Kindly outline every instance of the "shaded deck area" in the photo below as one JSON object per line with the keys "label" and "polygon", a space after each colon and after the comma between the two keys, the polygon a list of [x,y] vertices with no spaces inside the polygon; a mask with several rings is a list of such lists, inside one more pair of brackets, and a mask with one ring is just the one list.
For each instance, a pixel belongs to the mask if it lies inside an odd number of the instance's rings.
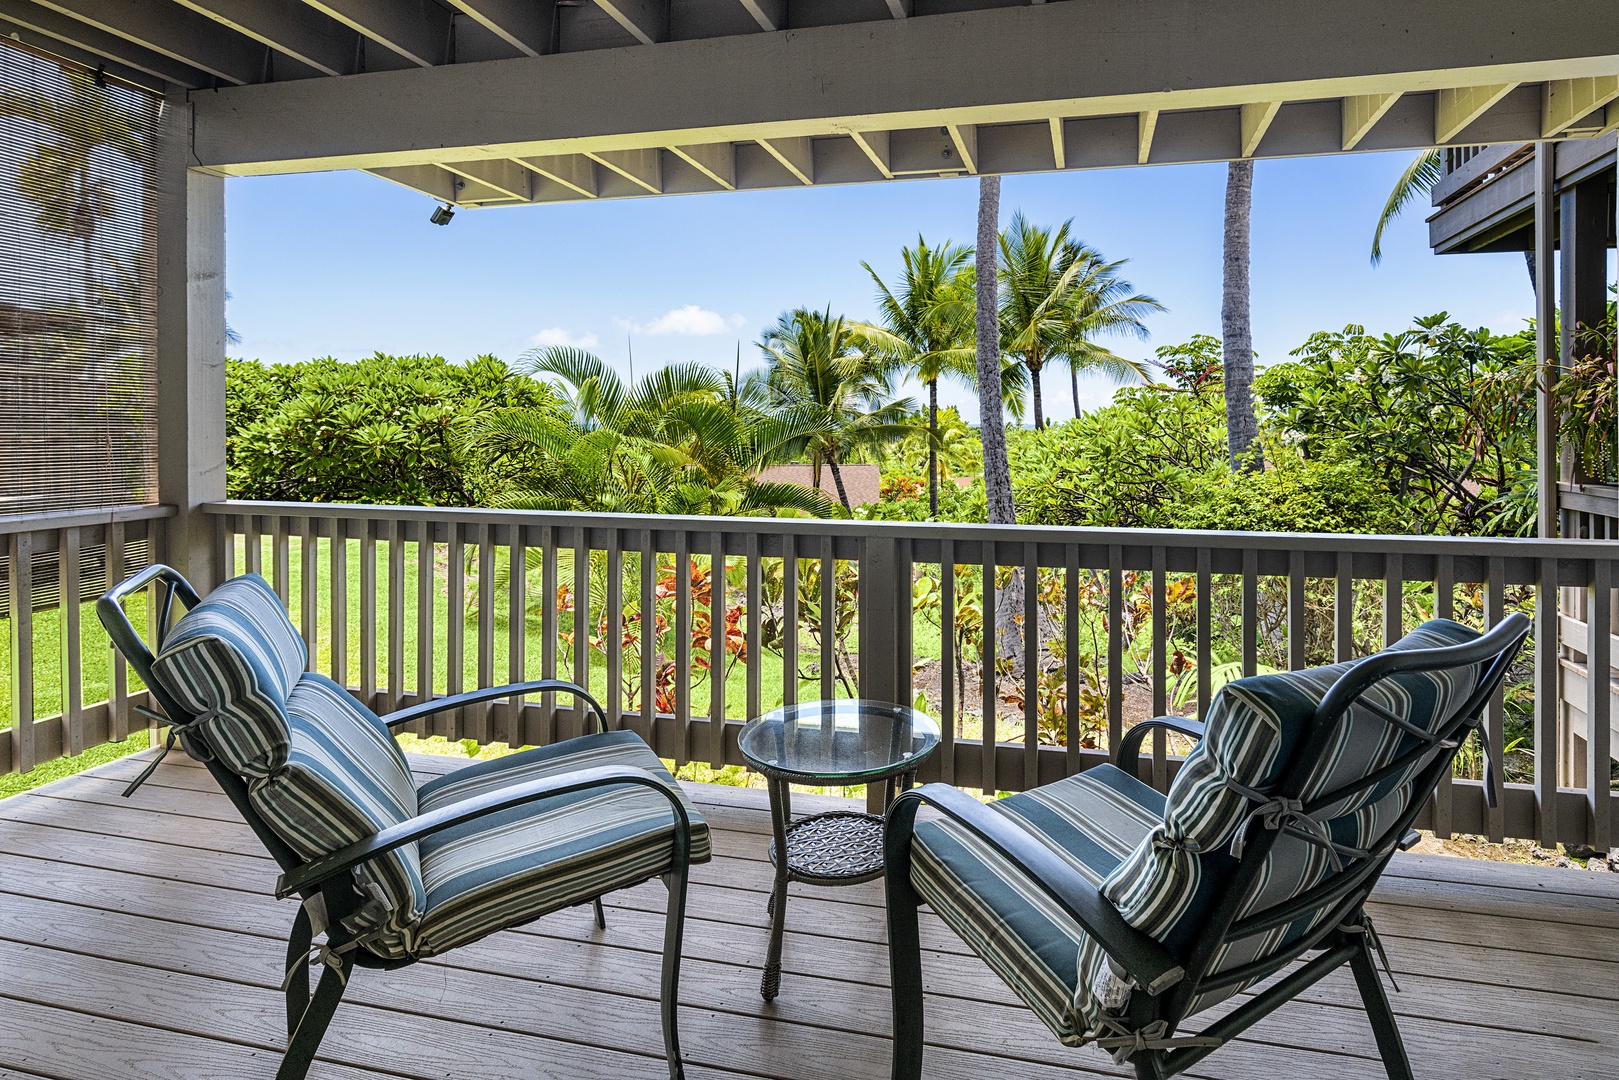
{"label": "shaded deck area", "polygon": [[[203,768],[173,755],[132,800],[118,793],[149,755],[139,755],[0,803],[0,1076],[98,1080],[272,1077],[282,1041],[281,962],[294,904],[270,899],[275,867]],[[1619,1078],[1619,876],[1405,855],[1384,880],[1374,913],[1403,991],[1393,999],[1419,1076]],[[543,1077],[608,1080],[664,1076],[656,1003],[663,889],[653,884],[608,897],[608,930],[596,932],[587,909],[563,912],[397,973],[359,972],[311,1075],[332,1080]],[[689,1077],[878,1080],[887,1076],[889,1019],[881,885],[877,883],[832,890],[793,886],[780,999],[766,1007],[756,993],[766,941],[768,810],[764,791],[700,786],[693,794],[715,829],[716,860],[695,870],[687,930],[681,1023]],[[1063,1048],[938,921],[924,915],[930,1076],[966,1080],[1123,1076],[1098,1050]],[[1192,1075],[1209,1078],[1373,1078],[1383,1076],[1351,979],[1344,970],[1201,1064]],[[458,759],[418,757],[412,761],[424,774],[454,768]],[[794,799],[800,813],[818,800]]]}

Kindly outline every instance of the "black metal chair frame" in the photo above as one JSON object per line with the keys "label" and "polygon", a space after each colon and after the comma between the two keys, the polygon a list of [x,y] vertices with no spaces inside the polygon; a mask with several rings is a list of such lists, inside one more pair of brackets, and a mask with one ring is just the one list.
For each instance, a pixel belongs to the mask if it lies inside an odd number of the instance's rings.
{"label": "black metal chair frame", "polygon": [[[1374,959],[1383,953],[1363,905],[1395,850],[1415,842],[1412,824],[1468,734],[1475,730],[1485,742],[1485,799],[1496,806],[1498,781],[1480,719],[1530,629],[1529,619],[1515,613],[1475,641],[1436,649],[1383,651],[1356,664],[1331,687],[1315,711],[1310,738],[1301,741],[1266,800],[1298,800],[1346,713],[1374,685],[1396,675],[1472,665],[1485,665],[1473,693],[1449,723],[1430,735],[1377,708],[1373,715],[1422,738],[1421,745],[1351,783],[1301,803],[1307,816],[1388,779],[1439,750],[1409,781],[1414,796],[1398,819],[1360,856],[1343,855],[1343,869],[1295,898],[1238,919],[1238,906],[1259,873],[1282,828],[1253,829],[1233,876],[1191,954],[1180,958],[1126,920],[1099,891],[1052,851],[1002,814],[950,785],[930,784],[903,794],[890,811],[885,839],[894,1023],[893,1080],[917,1080],[921,1075],[924,1033],[918,909],[922,901],[910,881],[911,840],[917,811],[925,804],[974,832],[1024,873],[1106,950],[1116,970],[1129,976],[1136,985],[1119,1017],[1135,1042],[1126,1059],[1141,1080],[1162,1080],[1181,1073],[1345,963],[1350,964],[1390,1080],[1413,1080],[1411,1066]],[[1324,909],[1331,915],[1304,939],[1278,954],[1223,972],[1210,971],[1220,947]],[[1174,1036],[1198,994],[1268,978],[1313,952],[1317,954],[1188,1038]],[[1120,743],[1118,765],[1135,777],[1143,737],[1154,730],[1172,730],[1198,739],[1205,729],[1197,721],[1165,717],[1136,724]]]}
{"label": "black metal chair frame", "polygon": [[[152,662],[162,649],[177,601],[188,611],[200,602],[198,594],[175,569],[155,563],[116,586],[98,600],[97,611],[115,646],[135,670],[164,715],[148,714],[170,728],[165,753],[178,741],[187,754],[202,762],[282,869],[274,893],[279,900],[296,894],[302,901],[288,942],[286,999],[288,1043],[276,1080],[303,1080],[356,967],[391,971],[415,963],[415,958],[388,959],[365,950],[344,925],[371,898],[355,883],[354,868],[384,853],[449,828],[539,800],[596,788],[636,785],[658,792],[669,800],[675,821],[670,871],[661,876],[669,892],[661,982],[661,1018],[670,1077],[679,1080],[684,1076],[678,1036],[678,986],[691,845],[690,817],[676,794],[646,771],[625,767],[598,767],[512,785],[423,814],[315,860],[303,860],[274,833],[249,802],[247,784],[214,757],[201,733],[191,728],[197,718],[172,698],[153,677]],[[506,697],[548,692],[568,693],[587,705],[598,732],[606,729],[602,707],[582,688],[566,681],[547,679],[486,688],[422,702],[381,717],[390,730],[441,712]],[[156,587],[155,650],[148,647],[125,613],[122,601],[148,587]],[[324,968],[312,995],[309,987],[308,966]],[[600,897],[593,899],[597,927],[606,928]],[[156,766],[156,761],[124,793],[130,795]],[[324,932],[325,945],[313,943]]]}

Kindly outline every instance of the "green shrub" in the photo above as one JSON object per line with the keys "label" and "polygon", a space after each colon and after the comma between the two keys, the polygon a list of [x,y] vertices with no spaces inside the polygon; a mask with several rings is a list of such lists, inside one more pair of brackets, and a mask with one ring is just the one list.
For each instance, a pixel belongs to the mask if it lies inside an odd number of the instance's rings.
{"label": "green shrub", "polygon": [[265,366],[253,360],[227,362],[227,486],[231,498],[319,502],[353,502],[418,505],[475,505],[505,478],[497,470],[522,468],[522,461],[494,461],[467,451],[466,437],[479,413],[505,407],[553,408],[556,396],[544,385],[509,370],[500,360],[485,356],[461,366],[433,356],[394,357],[378,354],[353,364],[325,358],[294,365]]}

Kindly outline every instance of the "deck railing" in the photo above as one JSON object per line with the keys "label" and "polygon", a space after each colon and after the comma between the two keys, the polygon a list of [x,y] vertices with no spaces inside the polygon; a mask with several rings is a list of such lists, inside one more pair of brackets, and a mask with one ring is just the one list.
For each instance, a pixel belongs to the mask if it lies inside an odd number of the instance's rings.
{"label": "deck railing", "polygon": [[[782,520],[600,516],[484,510],[229,502],[211,505],[220,572],[265,571],[312,643],[312,662],[380,709],[504,680],[561,675],[602,694],[611,724],[637,730],[666,758],[718,767],[741,764],[735,735],[742,722],[781,701],[856,694],[910,702],[921,691],[946,736],[925,777],[998,792],[1044,784],[1104,761],[1129,721],[1175,709],[1201,715],[1221,681],[1268,667],[1292,668],[1365,656],[1433,614],[1490,627],[1514,609],[1535,614],[1535,649],[1487,711],[1486,728],[1498,751],[1521,725],[1528,737],[1509,751],[1515,777],[1498,808],[1487,808],[1480,780],[1459,777],[1442,786],[1422,820],[1435,830],[1609,847],[1619,802],[1610,785],[1609,697],[1592,690],[1585,705],[1593,723],[1582,784],[1558,787],[1558,589],[1582,590],[1594,622],[1611,618],[1617,546],[1609,542],[1215,533]],[[466,709],[417,732],[485,743],[542,744],[577,733],[580,721],[564,702],[533,700]],[[1174,772],[1173,748],[1155,745],[1153,777],[1162,786]],[[1606,641],[1586,645],[1593,668],[1613,669]],[[996,672],[986,694],[981,671]]]}
{"label": "deck railing", "polygon": [[112,650],[93,613],[93,602],[107,586],[162,554],[162,520],[174,515],[173,507],[151,505],[0,517],[0,542],[5,550],[0,572],[0,623],[10,643],[3,675],[9,691],[0,707],[0,774],[31,771],[37,764],[111,742],[121,742],[149,725],[132,710],[145,699],[144,690],[133,685],[126,665]]}

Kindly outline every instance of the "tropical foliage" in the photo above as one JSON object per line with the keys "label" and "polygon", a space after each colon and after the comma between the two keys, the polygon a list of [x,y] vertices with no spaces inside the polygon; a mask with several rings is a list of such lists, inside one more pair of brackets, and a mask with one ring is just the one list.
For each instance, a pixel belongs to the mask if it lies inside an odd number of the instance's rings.
{"label": "tropical foliage", "polygon": [[1071,220],[1052,230],[1034,225],[1019,212],[999,238],[1000,316],[1003,351],[1024,366],[1032,394],[1034,427],[1045,427],[1041,374],[1048,363],[1066,366],[1071,373],[1076,417],[1079,413],[1078,373],[1097,370],[1117,380],[1145,380],[1143,367],[1102,347],[1094,339],[1109,335],[1148,336],[1143,317],[1164,308],[1152,297],[1134,292],[1131,284],[1117,275],[1124,261],[1107,262],[1099,252],[1071,238]]}
{"label": "tropical foliage", "polygon": [[564,408],[504,408],[480,418],[469,433],[468,447],[493,463],[512,463],[509,482],[494,495],[494,504],[513,508],[651,514],[770,515],[787,509],[825,517],[832,510],[824,495],[798,485],[758,481],[754,474],[827,430],[819,417],[790,408],[767,412],[748,404],[748,389],[726,381],[717,370],[698,364],[671,365],[627,386],[602,359],[581,350],[555,346],[529,354],[529,373],[554,377],[549,386]]}
{"label": "tropical foliage", "polygon": [[507,473],[530,464],[521,460],[493,461],[471,451],[466,442],[480,414],[491,408],[557,409],[557,397],[544,386],[512,371],[492,356],[457,365],[440,357],[375,355],[352,364],[327,358],[294,365],[267,366],[247,361],[227,362],[227,490],[232,498],[320,502],[374,502],[392,504],[473,505],[488,501],[507,481]]}

